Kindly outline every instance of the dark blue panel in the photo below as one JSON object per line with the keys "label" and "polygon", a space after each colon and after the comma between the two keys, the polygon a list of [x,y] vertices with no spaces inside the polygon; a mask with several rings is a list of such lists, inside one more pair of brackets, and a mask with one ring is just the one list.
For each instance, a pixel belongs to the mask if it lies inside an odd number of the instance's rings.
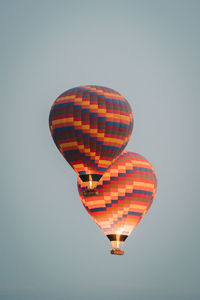
{"label": "dark blue panel", "polygon": [[105,185],[108,184],[109,186],[110,182],[111,181],[103,181],[104,186]]}
{"label": "dark blue panel", "polygon": [[118,177],[126,177],[126,173],[118,173]]}
{"label": "dark blue panel", "polygon": [[56,133],[66,131],[74,130],[74,126],[65,126],[67,127],[55,128],[54,131]]}
{"label": "dark blue panel", "polygon": [[118,203],[118,200],[111,200],[111,203]]}
{"label": "dark blue panel", "polygon": [[128,216],[129,215],[142,216],[142,213],[136,212],[128,212]]}
{"label": "dark blue panel", "polygon": [[113,181],[118,181],[118,177],[111,177],[110,180]]}
{"label": "dark blue panel", "polygon": [[104,117],[98,117],[98,121],[105,121],[107,119]]}
{"label": "dark blue panel", "polygon": [[103,147],[101,148],[115,151],[119,151],[120,148],[118,147],[111,146],[107,146],[103,145]]}
{"label": "dark blue panel", "polygon": [[128,174],[132,174],[133,172],[133,170],[126,170],[127,175]]}
{"label": "dark blue panel", "polygon": [[106,171],[106,168],[100,167],[98,167],[98,170],[104,172]]}
{"label": "dark blue panel", "polygon": [[148,195],[152,196],[152,192],[147,191],[139,190],[134,189],[133,192],[133,193],[140,194]]}
{"label": "dark blue panel", "polygon": [[98,113],[90,113],[90,116],[93,117],[98,117]]}
{"label": "dark blue panel", "polygon": [[74,109],[81,109],[83,107],[80,105],[74,105]]}
{"label": "dark blue panel", "polygon": [[131,197],[132,195],[132,193],[125,193],[126,198],[127,197]]}
{"label": "dark blue panel", "polygon": [[74,150],[64,151],[65,156],[66,155],[70,154],[79,153],[79,150],[75,149]]}
{"label": "dark blue panel", "polygon": [[82,134],[82,130],[80,129],[76,129],[75,131],[78,135],[79,133]]}
{"label": "dark blue panel", "polygon": [[110,102],[119,104],[120,103],[125,104],[123,101],[115,99],[106,98],[106,100],[105,98],[106,102]]}
{"label": "dark blue panel", "polygon": [[90,137],[90,134],[88,133],[83,133],[83,137]]}
{"label": "dark blue panel", "polygon": [[132,168],[135,170],[144,171],[152,173],[153,172],[152,169],[145,168],[137,167]]}
{"label": "dark blue panel", "polygon": [[106,208],[104,207],[100,208],[98,208],[90,209],[90,212],[105,211],[106,211]]}
{"label": "dark blue panel", "polygon": [[112,126],[117,127],[127,128],[130,126],[122,123],[112,122],[106,122],[107,127],[108,126],[110,126],[114,127]]}
{"label": "dark blue panel", "polygon": [[71,106],[75,103],[73,102],[66,102],[68,103],[63,103],[57,104],[53,106],[53,110],[56,108],[67,107]]}

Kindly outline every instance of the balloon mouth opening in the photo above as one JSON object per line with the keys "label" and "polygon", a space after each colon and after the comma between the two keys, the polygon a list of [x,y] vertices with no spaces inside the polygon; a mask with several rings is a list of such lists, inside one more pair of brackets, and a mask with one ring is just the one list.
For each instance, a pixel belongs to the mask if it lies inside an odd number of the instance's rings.
{"label": "balloon mouth opening", "polygon": [[111,242],[115,241],[118,242],[116,241],[123,242],[127,239],[128,235],[118,234],[108,234],[107,236],[108,238]]}
{"label": "balloon mouth opening", "polygon": [[124,242],[128,236],[127,235],[115,234],[109,234],[111,235],[107,235],[107,236],[111,243],[112,247],[111,251],[110,252],[111,254],[118,255],[124,255],[124,251],[120,248],[122,248],[124,244]]}
{"label": "balloon mouth opening", "polygon": [[88,181],[97,182],[101,179],[102,175],[100,174],[85,174],[83,175],[79,175],[80,179],[84,182],[90,182]]}
{"label": "balloon mouth opening", "polygon": [[81,180],[87,184],[86,188],[83,192],[83,196],[86,197],[90,197],[95,196],[99,194],[97,190],[96,191],[96,187],[98,183],[98,182],[102,176],[103,175],[97,174],[91,174],[87,175],[81,175],[79,176]]}

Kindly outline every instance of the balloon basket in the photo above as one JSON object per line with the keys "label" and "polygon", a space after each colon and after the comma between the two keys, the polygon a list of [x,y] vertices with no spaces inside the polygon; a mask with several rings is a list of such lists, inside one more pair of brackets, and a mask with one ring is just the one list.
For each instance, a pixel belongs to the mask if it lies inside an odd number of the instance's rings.
{"label": "balloon basket", "polygon": [[112,249],[111,249],[110,253],[114,255],[124,255],[124,251],[118,248],[114,248]]}

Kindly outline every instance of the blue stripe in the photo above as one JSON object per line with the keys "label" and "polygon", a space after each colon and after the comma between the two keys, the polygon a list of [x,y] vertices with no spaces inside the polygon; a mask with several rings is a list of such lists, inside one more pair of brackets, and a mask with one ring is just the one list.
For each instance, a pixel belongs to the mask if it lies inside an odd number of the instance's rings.
{"label": "blue stripe", "polygon": [[119,104],[123,103],[121,104],[125,103],[123,101],[114,99],[106,98],[106,100],[105,98],[106,102],[111,102]]}
{"label": "blue stripe", "polygon": [[64,154],[67,155],[77,153],[79,153],[79,150],[75,149],[75,150],[64,151]]}
{"label": "blue stripe", "polygon": [[133,172],[133,170],[126,170],[127,175],[128,174],[132,174]]}
{"label": "blue stripe", "polygon": [[147,191],[139,190],[134,189],[133,192],[134,193],[139,194],[148,195],[152,196],[152,192]]}
{"label": "blue stripe", "polygon": [[67,126],[65,127],[55,128],[54,131],[54,133],[66,131],[74,130],[74,126]]}
{"label": "blue stripe", "polygon": [[90,134],[88,133],[83,133],[83,137],[90,137]]}
{"label": "blue stripe", "polygon": [[121,148],[117,147],[111,146],[106,146],[104,144],[102,148],[105,149],[116,151],[117,151]]}
{"label": "blue stripe", "polygon": [[138,167],[134,167],[133,169],[135,170],[144,171],[152,173],[153,171],[151,169]]}
{"label": "blue stripe", "polygon": [[125,193],[126,198],[127,197],[131,197],[132,195],[132,193]]}
{"label": "blue stripe", "polygon": [[110,122],[106,122],[107,127],[108,126],[112,126],[113,128],[113,126],[118,127],[127,128],[128,130],[129,125],[123,124],[124,123]]}
{"label": "blue stripe", "polygon": [[88,109],[82,109],[82,111],[80,112],[85,113],[89,113],[91,111]]}
{"label": "blue stripe", "polygon": [[80,105],[74,105],[74,109],[81,109],[83,107]]}
{"label": "blue stripe", "polygon": [[98,171],[100,171],[105,172],[106,170],[106,168],[100,167],[98,167]]}
{"label": "blue stripe", "polygon": [[111,200],[111,203],[116,204],[114,203],[118,203],[118,200]]}
{"label": "blue stripe", "polygon": [[105,185],[110,184],[110,181],[108,180],[104,180],[106,181],[103,181],[104,186]]}
{"label": "blue stripe", "polygon": [[90,209],[90,212],[105,211],[106,211],[106,208],[104,207],[100,208],[96,208]]}
{"label": "blue stripe", "polygon": [[118,200],[124,200],[126,198],[124,196],[120,196],[119,195]]}
{"label": "blue stripe", "polygon": [[126,174],[124,173],[118,173],[118,177],[126,177]]}
{"label": "blue stripe", "polygon": [[57,104],[53,107],[53,109],[62,107],[66,107],[73,106],[74,102],[69,102],[65,103]]}
{"label": "blue stripe", "polygon": [[128,212],[128,216],[129,215],[142,216],[142,213],[136,212]]}
{"label": "blue stripe", "polygon": [[80,129],[76,129],[75,131],[78,135],[79,133],[82,134],[82,130]]}
{"label": "blue stripe", "polygon": [[113,181],[118,181],[118,177],[110,177],[110,180]]}
{"label": "blue stripe", "polygon": [[106,121],[106,118],[104,117],[98,117],[98,121]]}
{"label": "blue stripe", "polygon": [[90,116],[93,117],[98,117],[98,113],[90,113]]}

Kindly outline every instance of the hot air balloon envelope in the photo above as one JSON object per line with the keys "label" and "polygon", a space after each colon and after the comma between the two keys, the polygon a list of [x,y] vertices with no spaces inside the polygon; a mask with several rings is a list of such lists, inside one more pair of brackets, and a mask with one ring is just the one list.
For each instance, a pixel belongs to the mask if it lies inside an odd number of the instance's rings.
{"label": "hot air balloon envelope", "polygon": [[98,195],[91,197],[85,197],[84,192],[86,185],[78,178],[78,188],[81,201],[88,212],[93,219],[109,239],[113,248],[111,252],[113,254],[123,254],[123,252],[120,248],[126,239],[142,219],[147,212],[151,205],[155,196],[157,184],[156,175],[152,166],[142,155],[129,151],[124,151],[114,162],[101,178],[97,186]]}
{"label": "hot air balloon envelope", "polygon": [[81,178],[82,182],[87,182],[88,189],[94,189],[95,185],[114,160],[124,149],[131,135],[133,126],[133,115],[129,104],[125,98],[117,92],[109,88],[96,86],[81,86],[69,90],[60,95],[56,100],[53,105],[50,112],[49,121],[50,130],[54,141],[59,150],[67,161]]}

